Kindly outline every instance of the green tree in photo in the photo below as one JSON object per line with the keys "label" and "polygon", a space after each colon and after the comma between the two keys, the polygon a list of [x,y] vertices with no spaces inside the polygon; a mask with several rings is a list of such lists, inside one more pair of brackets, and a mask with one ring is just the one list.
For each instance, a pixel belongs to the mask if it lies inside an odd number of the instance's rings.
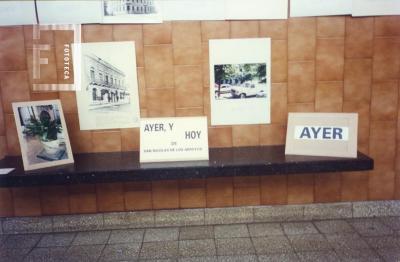
{"label": "green tree in photo", "polygon": [[266,83],[266,65],[264,64],[257,64],[257,75],[259,79],[259,82],[262,83]]}
{"label": "green tree in photo", "polygon": [[214,68],[214,72],[215,84],[219,85],[218,86],[218,96],[220,95],[220,91],[221,85],[225,80],[229,80],[231,78],[235,76],[235,70],[234,65],[229,64],[226,64],[222,65],[215,65]]}

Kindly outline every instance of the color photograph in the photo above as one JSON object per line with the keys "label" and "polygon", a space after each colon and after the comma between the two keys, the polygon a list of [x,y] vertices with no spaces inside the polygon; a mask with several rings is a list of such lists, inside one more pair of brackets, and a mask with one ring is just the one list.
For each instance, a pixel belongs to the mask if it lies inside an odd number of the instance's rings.
{"label": "color photograph", "polygon": [[23,161],[25,171],[29,170],[59,165],[73,163],[73,157],[69,140],[66,126],[61,106],[59,100],[50,100],[48,101],[41,101],[29,102],[13,103],[13,107]]}
{"label": "color photograph", "polygon": [[214,65],[215,84],[214,87],[215,99],[250,98],[258,98],[267,96],[266,73],[266,63],[259,63],[257,64],[232,64]]}
{"label": "color photograph", "polygon": [[266,124],[270,123],[271,100],[271,42],[270,38],[249,39],[215,39],[209,41],[210,83],[211,125],[235,125],[258,124]]}

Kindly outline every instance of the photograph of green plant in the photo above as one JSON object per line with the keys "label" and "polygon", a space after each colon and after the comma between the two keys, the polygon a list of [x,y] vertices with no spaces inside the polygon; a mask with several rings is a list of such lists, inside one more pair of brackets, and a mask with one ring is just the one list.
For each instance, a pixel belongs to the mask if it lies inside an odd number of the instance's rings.
{"label": "photograph of green plant", "polygon": [[21,151],[28,165],[44,164],[50,162],[54,162],[68,160],[71,156],[69,143],[65,125],[62,115],[61,106],[56,101],[46,101],[52,103],[41,103],[38,101],[25,104],[18,103],[14,104],[14,110],[21,147]]}

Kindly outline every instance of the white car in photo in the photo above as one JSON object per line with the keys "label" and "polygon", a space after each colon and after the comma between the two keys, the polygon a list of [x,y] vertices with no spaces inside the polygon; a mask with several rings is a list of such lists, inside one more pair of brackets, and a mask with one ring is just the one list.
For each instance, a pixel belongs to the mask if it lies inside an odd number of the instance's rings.
{"label": "white car in photo", "polygon": [[258,97],[266,97],[266,94],[264,89],[265,85],[263,85],[252,83],[246,82],[241,85],[237,86],[232,86],[231,89],[231,93],[233,97],[239,98]]}

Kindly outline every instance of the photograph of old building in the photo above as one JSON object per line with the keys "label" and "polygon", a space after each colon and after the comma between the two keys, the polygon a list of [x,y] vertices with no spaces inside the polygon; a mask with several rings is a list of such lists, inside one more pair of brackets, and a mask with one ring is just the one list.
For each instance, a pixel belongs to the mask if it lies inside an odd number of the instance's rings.
{"label": "photograph of old building", "polygon": [[138,92],[138,87],[136,66],[135,43],[131,41],[103,42],[82,43],[79,47],[81,51],[76,59],[75,73],[80,75],[81,88],[77,88],[76,94],[78,109],[79,122],[81,130],[105,129],[120,128],[130,128],[139,126],[140,114]]}
{"label": "photograph of old building", "polygon": [[125,77],[126,76],[124,72],[98,56],[91,54],[85,55],[85,69],[87,74],[88,84],[85,89],[89,93],[90,101],[90,109],[95,109],[121,105],[130,103],[130,93],[126,90]]}
{"label": "photograph of old building", "polygon": [[152,14],[157,12],[156,6],[155,5],[154,0],[107,0],[109,1],[104,1],[104,15],[107,16],[112,16],[132,14]]}

